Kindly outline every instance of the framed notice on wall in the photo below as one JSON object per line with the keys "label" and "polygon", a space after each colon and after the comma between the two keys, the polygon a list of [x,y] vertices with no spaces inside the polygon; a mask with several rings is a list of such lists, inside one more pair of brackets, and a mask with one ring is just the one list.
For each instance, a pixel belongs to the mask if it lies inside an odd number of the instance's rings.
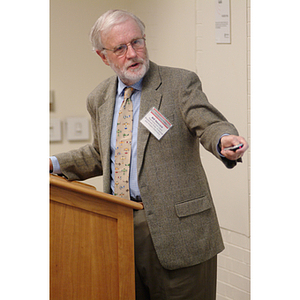
{"label": "framed notice on wall", "polygon": [[227,44],[231,43],[231,39],[230,20],[230,0],[215,0],[215,39],[217,44],[221,44],[223,43]]}

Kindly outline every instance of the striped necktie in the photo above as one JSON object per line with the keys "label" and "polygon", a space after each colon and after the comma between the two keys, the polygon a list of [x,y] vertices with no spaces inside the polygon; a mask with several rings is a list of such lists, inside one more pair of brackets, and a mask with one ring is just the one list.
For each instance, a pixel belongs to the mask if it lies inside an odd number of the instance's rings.
{"label": "striped necktie", "polygon": [[115,157],[115,180],[114,195],[127,199],[130,199],[129,182],[130,159],[131,151],[132,128],[133,114],[132,102],[130,98],[134,90],[133,88],[129,88],[125,88],[124,97],[119,113],[117,124],[116,142]]}

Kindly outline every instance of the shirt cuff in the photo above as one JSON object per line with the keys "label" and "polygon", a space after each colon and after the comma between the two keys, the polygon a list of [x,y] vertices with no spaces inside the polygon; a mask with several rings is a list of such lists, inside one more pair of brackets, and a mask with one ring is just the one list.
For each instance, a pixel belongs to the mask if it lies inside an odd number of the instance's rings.
{"label": "shirt cuff", "polygon": [[224,157],[221,153],[220,142],[222,137],[225,136],[230,135],[228,134],[223,134],[220,138],[218,143],[217,146],[217,150],[220,156],[224,158],[225,156]]}
{"label": "shirt cuff", "polygon": [[61,171],[60,166],[58,160],[55,156],[51,156],[50,158],[52,162],[53,168],[53,172],[51,173],[57,174],[61,174]]}

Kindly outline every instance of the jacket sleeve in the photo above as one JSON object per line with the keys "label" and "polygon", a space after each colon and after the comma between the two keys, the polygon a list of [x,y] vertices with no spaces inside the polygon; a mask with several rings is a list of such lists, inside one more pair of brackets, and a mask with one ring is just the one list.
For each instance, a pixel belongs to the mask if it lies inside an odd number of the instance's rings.
{"label": "jacket sleeve", "polygon": [[192,72],[188,72],[182,77],[183,87],[181,91],[180,104],[182,114],[187,126],[192,133],[199,137],[201,143],[206,150],[210,152],[223,162],[227,168],[232,168],[238,163],[221,156],[220,155],[217,148],[220,139],[223,134],[227,134],[238,135],[238,132],[233,124],[229,123],[226,119],[214,106],[210,104],[206,96],[203,92],[201,82],[196,74]]}

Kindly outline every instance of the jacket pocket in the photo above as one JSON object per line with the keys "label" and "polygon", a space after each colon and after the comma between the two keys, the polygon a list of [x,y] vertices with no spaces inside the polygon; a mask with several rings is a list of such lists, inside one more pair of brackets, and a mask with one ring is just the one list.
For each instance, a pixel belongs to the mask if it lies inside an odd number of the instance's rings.
{"label": "jacket pocket", "polygon": [[176,213],[178,217],[184,217],[199,213],[209,209],[213,206],[210,200],[206,195],[205,197],[194,199],[181,203],[176,204],[175,207]]}

